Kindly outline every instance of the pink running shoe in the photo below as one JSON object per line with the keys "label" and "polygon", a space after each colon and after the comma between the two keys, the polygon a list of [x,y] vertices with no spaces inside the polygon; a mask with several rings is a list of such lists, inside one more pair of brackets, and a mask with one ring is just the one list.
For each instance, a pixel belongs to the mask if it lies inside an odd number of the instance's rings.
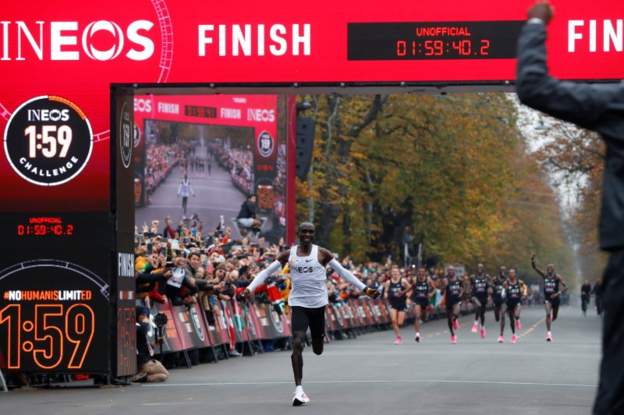
{"label": "pink running shoe", "polygon": [[453,344],[457,344],[457,335],[452,335],[451,338],[451,343]]}
{"label": "pink running shoe", "polygon": [[514,334],[511,339],[511,343],[514,344],[516,344],[518,340],[518,337]]}
{"label": "pink running shoe", "polygon": [[548,333],[547,331],[546,341],[548,342],[552,342],[553,338],[552,340],[552,335],[550,331]]}
{"label": "pink running shoe", "polygon": [[517,318],[516,323],[516,330],[522,330],[522,324],[519,318],[518,320]]}
{"label": "pink running shoe", "polygon": [[471,332],[473,333],[477,333],[478,329],[478,323],[476,322],[472,325]]}
{"label": "pink running shoe", "polygon": [[487,333],[485,327],[482,327],[480,330],[480,337],[483,339],[485,339]]}
{"label": "pink running shoe", "polygon": [[394,342],[395,345],[400,345],[402,341],[401,337],[399,336],[397,336]]}
{"label": "pink running shoe", "polygon": [[502,343],[500,344],[504,343],[504,338],[503,336],[499,336],[497,341],[499,342],[497,343]]}

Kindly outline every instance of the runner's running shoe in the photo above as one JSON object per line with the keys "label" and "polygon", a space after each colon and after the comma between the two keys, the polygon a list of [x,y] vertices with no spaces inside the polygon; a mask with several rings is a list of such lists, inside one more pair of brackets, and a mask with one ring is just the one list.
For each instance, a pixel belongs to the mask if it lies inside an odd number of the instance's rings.
{"label": "runner's running shoe", "polygon": [[306,395],[301,386],[297,386],[295,390],[294,396],[292,401],[292,405],[295,406],[301,406],[306,404],[310,402],[310,398]]}

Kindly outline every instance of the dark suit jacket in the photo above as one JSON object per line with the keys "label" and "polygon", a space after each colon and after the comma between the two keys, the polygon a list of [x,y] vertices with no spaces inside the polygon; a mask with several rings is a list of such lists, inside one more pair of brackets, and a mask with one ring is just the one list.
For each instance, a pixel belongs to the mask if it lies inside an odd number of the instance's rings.
{"label": "dark suit jacket", "polygon": [[546,29],[543,23],[529,23],[522,29],[519,40],[517,84],[517,92],[521,102],[533,108],[563,120],[574,123],[581,127],[598,132],[605,140],[607,148],[603,181],[603,192],[600,225],[600,246],[606,250],[617,250],[624,249],[624,83],[616,84],[587,84],[559,81],[549,76],[546,61]]}

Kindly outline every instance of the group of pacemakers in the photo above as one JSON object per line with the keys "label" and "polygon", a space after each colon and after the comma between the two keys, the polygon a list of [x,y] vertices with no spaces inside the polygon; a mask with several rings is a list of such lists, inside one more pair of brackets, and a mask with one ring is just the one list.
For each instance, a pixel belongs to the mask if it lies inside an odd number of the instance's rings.
{"label": "group of pacemakers", "polygon": [[[520,316],[522,300],[528,295],[528,288],[524,282],[518,279],[515,268],[500,267],[498,274],[493,277],[485,273],[483,264],[478,264],[476,273],[470,276],[468,289],[458,276],[453,266],[448,266],[446,274],[441,278],[430,277],[423,267],[419,268],[415,277],[411,280],[402,276],[401,271],[396,265],[392,268],[390,278],[384,285],[384,295],[390,304],[392,325],[395,336],[395,344],[401,344],[400,328],[404,321],[409,297],[414,306],[415,324],[415,342],[421,342],[421,321],[426,320],[426,314],[437,291],[443,293],[442,304],[446,311],[451,343],[456,344],[459,325],[460,306],[467,290],[475,309],[475,319],[471,332],[480,334],[481,338],[485,338],[487,334],[485,326],[485,316],[489,296],[493,299],[495,320],[500,324],[500,331],[497,341],[504,344],[505,317],[508,316],[512,335],[511,342],[515,344],[519,340],[515,330],[522,330]],[[545,272],[538,268],[534,255],[531,259],[533,269],[543,278],[543,283],[546,317],[546,341],[552,342],[551,326],[553,321],[557,319],[561,294],[568,288],[560,275],[556,273],[552,264],[547,265]]]}

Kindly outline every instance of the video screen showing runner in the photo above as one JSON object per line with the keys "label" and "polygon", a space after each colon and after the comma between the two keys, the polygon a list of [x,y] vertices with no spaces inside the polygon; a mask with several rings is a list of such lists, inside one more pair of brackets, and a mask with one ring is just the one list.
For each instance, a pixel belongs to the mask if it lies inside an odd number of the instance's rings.
{"label": "video screen showing runner", "polygon": [[262,240],[277,241],[284,236],[285,229],[286,169],[286,144],[278,144],[273,163],[273,172],[259,171],[254,147],[275,146],[274,142],[262,143],[267,138],[260,135],[256,145],[257,128],[241,126],[206,125],[150,119],[143,121],[142,135],[144,141],[135,154],[135,197],[136,209],[135,222],[139,232],[157,234],[169,239],[174,239],[185,245],[199,244],[215,237],[228,237],[234,240],[248,238],[252,241]]}

